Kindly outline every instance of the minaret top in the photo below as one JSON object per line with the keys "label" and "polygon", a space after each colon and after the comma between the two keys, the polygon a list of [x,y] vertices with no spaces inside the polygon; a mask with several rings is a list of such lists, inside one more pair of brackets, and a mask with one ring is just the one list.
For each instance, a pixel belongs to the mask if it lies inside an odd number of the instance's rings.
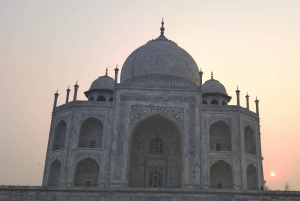
{"label": "minaret top", "polygon": [[211,72],[211,79],[213,79],[213,72]]}
{"label": "minaret top", "polygon": [[108,76],[108,68],[106,68],[106,71],[105,76]]}

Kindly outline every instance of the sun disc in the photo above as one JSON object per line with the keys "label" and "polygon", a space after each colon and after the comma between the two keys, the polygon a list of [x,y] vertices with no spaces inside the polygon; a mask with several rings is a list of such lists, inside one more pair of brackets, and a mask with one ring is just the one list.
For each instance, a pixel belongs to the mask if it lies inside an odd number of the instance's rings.
{"label": "sun disc", "polygon": [[271,172],[271,176],[274,177],[275,175],[275,173],[273,172]]}

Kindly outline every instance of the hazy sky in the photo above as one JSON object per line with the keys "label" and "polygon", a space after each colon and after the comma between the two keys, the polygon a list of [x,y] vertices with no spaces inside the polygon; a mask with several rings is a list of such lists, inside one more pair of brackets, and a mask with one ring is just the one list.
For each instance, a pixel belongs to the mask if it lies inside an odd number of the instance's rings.
{"label": "hazy sky", "polygon": [[[271,189],[283,189],[285,183],[289,182],[292,190],[300,190],[300,103],[300,11],[300,0],[233,0],[181,1],[177,0],[127,1],[82,1],[0,0],[0,112],[0,184],[29,185],[41,185],[54,95],[57,88],[60,94],[58,104],[64,104],[66,89],[70,84],[73,95],[73,86],[77,79],[79,84],[79,99],[86,100],[83,92],[88,90],[93,80],[105,73],[105,68],[109,67],[109,75],[113,77],[113,70],[116,64],[121,68],[128,55],[138,47],[159,36],[160,20],[164,16],[166,37],[178,43],[178,45],[190,53],[204,73],[204,80],[209,79],[212,70],[215,78],[225,85],[228,94],[233,97],[230,104],[236,104],[235,91],[238,84],[241,94],[241,104],[245,107],[245,96],[248,91],[250,98],[250,110],[255,110],[255,95],[260,101],[261,132],[264,172],[266,183]],[[275,177],[269,176],[272,171],[276,173]]]}

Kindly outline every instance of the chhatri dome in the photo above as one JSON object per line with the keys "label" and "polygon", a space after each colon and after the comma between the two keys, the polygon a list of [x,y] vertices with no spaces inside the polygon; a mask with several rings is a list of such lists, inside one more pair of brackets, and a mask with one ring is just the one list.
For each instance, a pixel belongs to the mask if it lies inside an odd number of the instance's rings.
{"label": "chhatri dome", "polygon": [[103,89],[112,90],[114,89],[114,85],[115,81],[114,82],[113,78],[109,77],[107,74],[107,68],[106,70],[106,74],[103,76],[98,77],[91,85],[90,90],[97,89]]}
{"label": "chhatri dome", "polygon": [[199,70],[197,65],[191,55],[172,41],[167,39],[164,35],[164,23],[162,20],[161,34],[158,38],[150,41],[144,45],[140,47],[131,53],[126,60],[122,68],[121,75],[121,83],[125,81],[134,77],[149,75],[161,75],[170,76],[170,78],[178,77],[183,78],[189,81],[191,85],[199,85]]}
{"label": "chhatri dome", "polygon": [[216,81],[213,77],[213,72],[211,75],[211,79],[206,81],[203,85],[202,87],[203,93],[203,94],[212,93],[224,94],[227,95],[226,89],[223,84],[221,84],[217,79]]}

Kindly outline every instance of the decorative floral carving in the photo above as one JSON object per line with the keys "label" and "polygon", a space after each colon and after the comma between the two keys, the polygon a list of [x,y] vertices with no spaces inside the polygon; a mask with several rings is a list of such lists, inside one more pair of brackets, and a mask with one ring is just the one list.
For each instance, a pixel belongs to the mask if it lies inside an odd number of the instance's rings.
{"label": "decorative floral carving", "polygon": [[209,119],[209,127],[214,123],[218,121],[222,121],[226,123],[230,126],[231,126],[231,118],[222,118],[212,117],[210,118]]}
{"label": "decorative floral carving", "polygon": [[141,118],[144,118],[150,115],[155,113],[159,113],[164,114],[176,121],[180,126],[183,131],[184,129],[184,109],[179,107],[164,107],[144,106],[138,106],[134,105],[136,106],[131,106],[130,122],[131,126],[138,122]]}
{"label": "decorative floral carving", "polygon": [[196,100],[195,96],[191,95],[185,96],[156,96],[138,95],[140,96],[134,95],[124,95],[124,94],[120,96],[120,107],[118,115],[118,120],[116,142],[116,150],[113,151],[113,155],[115,163],[114,170],[114,179],[121,180],[122,171],[124,164],[123,160],[124,160],[124,147],[125,127],[126,107],[127,101],[135,101],[157,103],[165,103],[169,102],[178,103],[188,103],[189,109],[188,117],[189,119],[189,123],[187,133],[188,131],[189,137],[188,160],[188,174],[190,181],[196,181],[196,167],[197,165],[195,160],[196,150],[196,146],[195,142],[196,136],[196,130],[195,126],[196,124],[195,120],[196,114]]}
{"label": "decorative floral carving", "polygon": [[88,158],[94,159],[94,160],[98,162],[99,165],[101,161],[101,155],[99,154],[77,154],[75,157],[75,164],[76,164],[83,159]]}
{"label": "decorative floral carving", "polygon": [[104,122],[105,118],[105,115],[103,114],[81,114],[79,118],[79,122],[81,123],[85,120],[91,117],[95,117],[96,118],[102,122]]}
{"label": "decorative floral carving", "polygon": [[57,126],[57,125],[61,120],[65,121],[66,125],[68,121],[68,117],[70,116],[66,115],[64,116],[57,116],[55,119],[55,126]]}
{"label": "decorative floral carving", "polygon": [[120,87],[142,88],[167,88],[186,89],[197,89],[197,86],[192,82],[183,78],[174,76],[164,75],[141,75],[143,76],[134,77],[125,81],[121,83]]}
{"label": "decorative floral carving", "polygon": [[244,120],[243,123],[244,130],[247,126],[250,126],[253,130],[254,132],[255,130],[255,125],[254,124]]}
{"label": "decorative floral carving", "polygon": [[58,155],[54,156],[51,156],[50,159],[50,163],[49,164],[51,165],[53,161],[57,160],[55,159],[59,160],[59,161],[62,165],[63,161],[63,155]]}
{"label": "decorative floral carving", "polygon": [[216,162],[222,160],[226,162],[232,166],[233,168],[233,158],[231,157],[210,157],[209,159],[209,163],[210,167]]}
{"label": "decorative floral carving", "polygon": [[253,164],[254,165],[256,169],[258,169],[258,165],[257,161],[246,159],[245,162],[245,166],[246,170],[247,168],[250,164]]}

